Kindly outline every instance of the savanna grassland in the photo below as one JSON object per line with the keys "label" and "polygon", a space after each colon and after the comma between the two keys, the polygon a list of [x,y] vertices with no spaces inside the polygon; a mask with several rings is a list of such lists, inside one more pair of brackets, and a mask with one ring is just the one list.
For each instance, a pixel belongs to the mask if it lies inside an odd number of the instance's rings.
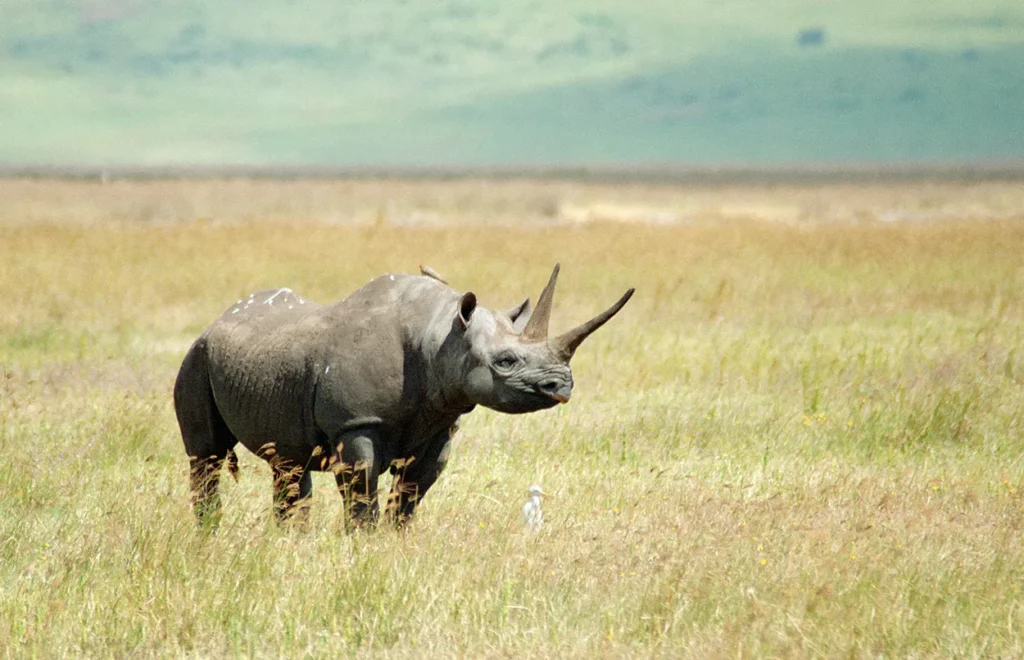
{"label": "savanna grassland", "polygon": [[[88,181],[7,180],[0,183],[0,645],[3,656],[262,657],[346,656],[681,657],[1018,657],[1024,654],[1024,194],[1019,182],[707,186],[508,181]],[[465,417],[451,463],[408,530],[344,534],[340,500],[329,475],[315,474],[311,531],[281,530],[271,523],[269,469],[242,450],[240,481],[224,480],[224,522],[216,535],[197,530],[188,507],[187,464],[170,404],[173,378],[191,339],[235,300],[255,289],[286,285],[317,301],[336,300],[376,274],[432,265],[460,290],[474,290],[485,305],[503,308],[540,291],[555,260],[564,266],[551,327],[562,330],[602,310],[631,285],[638,293],[620,315],[586,342],[576,356],[574,401],[550,411],[515,418],[480,409]],[[546,524],[537,535],[524,532],[517,514],[532,481],[544,485]]]}

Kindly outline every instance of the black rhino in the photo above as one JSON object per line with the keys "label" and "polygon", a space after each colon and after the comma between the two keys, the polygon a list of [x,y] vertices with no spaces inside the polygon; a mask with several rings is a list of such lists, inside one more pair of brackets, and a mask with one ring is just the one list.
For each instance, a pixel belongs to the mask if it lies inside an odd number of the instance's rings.
{"label": "black rhino", "polygon": [[568,402],[573,385],[569,361],[583,340],[617,313],[634,293],[631,287],[614,305],[588,322],[549,340],[548,323],[559,268],[557,264],[532,313],[529,299],[508,311],[493,311],[478,305],[473,292],[459,293],[426,268],[420,276],[389,274],[377,277],[340,302],[319,306],[286,288],[256,292],[233,306],[200,335],[185,357],[174,387],[174,406],[190,464],[191,503],[201,523],[215,518],[221,508],[217,485],[224,462],[237,474],[237,459],[232,448],[239,442],[272,465],[277,518],[286,519],[297,503],[311,495],[311,470],[333,470],[346,503],[350,522],[376,521],[378,476],[389,468],[395,475],[392,493],[398,524],[407,520],[444,468],[449,454],[449,443],[459,417],[479,405],[511,414],[532,412]]}

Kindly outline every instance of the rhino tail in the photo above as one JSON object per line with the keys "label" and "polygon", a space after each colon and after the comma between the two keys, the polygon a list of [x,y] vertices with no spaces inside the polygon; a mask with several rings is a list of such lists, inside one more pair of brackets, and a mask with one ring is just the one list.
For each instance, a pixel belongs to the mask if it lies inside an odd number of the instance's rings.
{"label": "rhino tail", "polygon": [[228,449],[226,456],[226,465],[229,472],[236,482],[239,480],[239,468],[237,455],[233,449]]}

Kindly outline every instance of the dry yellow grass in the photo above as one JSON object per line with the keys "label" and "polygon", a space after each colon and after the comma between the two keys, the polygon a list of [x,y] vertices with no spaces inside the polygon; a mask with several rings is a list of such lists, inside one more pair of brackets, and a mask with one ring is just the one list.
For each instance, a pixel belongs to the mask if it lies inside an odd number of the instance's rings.
{"label": "dry yellow grass", "polygon": [[[0,588],[0,649],[5,655],[260,656],[350,655],[581,656],[1020,656],[1024,575],[1022,427],[1024,404],[1024,201],[1019,184],[709,188],[528,182],[301,182],[197,181],[111,184],[9,181],[0,183]],[[375,274],[432,264],[458,288],[475,290],[484,304],[502,307],[538,292],[555,260],[564,265],[552,328],[563,328],[601,309],[632,284],[639,292],[620,316],[589,340],[574,361],[577,391],[569,406],[518,418],[478,410],[466,418],[452,464],[407,532],[342,533],[339,497],[326,477],[316,479],[311,533],[280,531],[270,522],[269,470],[243,453],[241,482],[226,484],[225,524],[212,538],[195,531],[187,503],[186,461],[171,409],[170,388],[184,350],[199,331],[244,292],[283,284],[321,302],[341,297]],[[671,209],[683,223],[555,222],[562,209]],[[534,537],[523,533],[516,517],[528,485],[536,481],[558,496],[546,503],[546,527]]]}

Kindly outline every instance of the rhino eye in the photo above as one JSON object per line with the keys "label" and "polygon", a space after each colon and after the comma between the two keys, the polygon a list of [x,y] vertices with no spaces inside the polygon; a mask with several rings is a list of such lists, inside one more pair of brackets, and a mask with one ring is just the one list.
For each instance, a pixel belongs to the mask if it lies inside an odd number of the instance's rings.
{"label": "rhino eye", "polygon": [[496,358],[493,363],[494,367],[500,371],[510,371],[518,364],[519,360],[513,355],[505,354]]}

